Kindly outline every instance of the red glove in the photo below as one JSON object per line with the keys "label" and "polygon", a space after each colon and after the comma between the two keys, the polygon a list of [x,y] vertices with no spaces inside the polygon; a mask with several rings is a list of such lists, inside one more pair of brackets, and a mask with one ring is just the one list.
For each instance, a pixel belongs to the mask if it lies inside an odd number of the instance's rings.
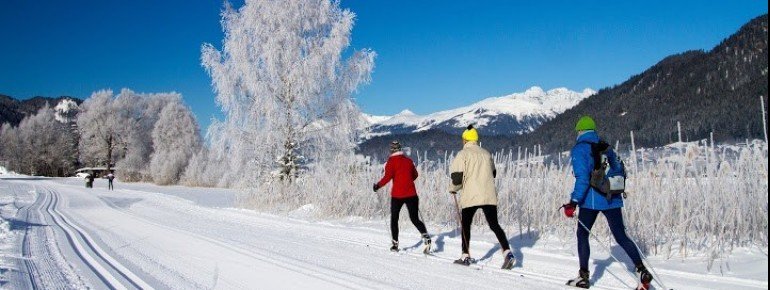
{"label": "red glove", "polygon": [[573,218],[575,217],[576,205],[575,203],[568,203],[563,205],[564,213],[565,216],[569,218]]}

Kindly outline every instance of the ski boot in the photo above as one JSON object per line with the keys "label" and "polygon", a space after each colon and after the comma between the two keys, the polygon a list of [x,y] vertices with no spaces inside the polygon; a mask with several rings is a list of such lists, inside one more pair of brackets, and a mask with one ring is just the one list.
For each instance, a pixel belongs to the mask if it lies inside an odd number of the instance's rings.
{"label": "ski boot", "polygon": [[636,266],[635,275],[636,273],[637,278],[639,278],[639,284],[636,289],[639,290],[646,290],[651,289],[650,285],[653,279],[652,273],[651,275],[643,264],[640,264]]}
{"label": "ski boot", "polygon": [[454,261],[455,264],[469,266],[471,265],[473,261],[469,254],[464,253],[460,258]]}
{"label": "ski boot", "polygon": [[425,254],[429,254],[431,252],[432,246],[432,241],[428,233],[423,233],[422,236],[424,247],[423,253]]}
{"label": "ski boot", "polygon": [[506,250],[504,253],[504,262],[501,268],[502,269],[508,270],[512,269],[515,263],[516,263],[516,259],[515,257],[510,250]]}
{"label": "ski boot", "polygon": [[579,276],[576,278],[569,280],[565,285],[581,288],[587,289],[590,288],[590,284],[589,280],[590,272],[586,270],[579,270]]}
{"label": "ski boot", "polygon": [[397,240],[393,240],[392,243],[392,247],[391,245],[390,251],[394,252],[398,252],[399,250],[399,242]]}

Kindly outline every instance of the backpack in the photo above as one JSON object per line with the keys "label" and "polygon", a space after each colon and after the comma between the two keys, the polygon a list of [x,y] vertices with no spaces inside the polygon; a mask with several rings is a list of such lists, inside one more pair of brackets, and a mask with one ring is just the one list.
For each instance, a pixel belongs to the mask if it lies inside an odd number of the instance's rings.
{"label": "backpack", "polygon": [[620,165],[620,173],[609,176],[610,164],[608,154],[612,149],[610,145],[604,141],[600,141],[596,143],[585,142],[591,146],[591,153],[594,163],[594,167],[592,170],[590,180],[590,186],[599,192],[605,195],[608,201],[612,199],[616,195],[622,194],[624,198],[626,197],[625,192],[625,180],[626,172],[624,163],[620,158],[616,156]]}

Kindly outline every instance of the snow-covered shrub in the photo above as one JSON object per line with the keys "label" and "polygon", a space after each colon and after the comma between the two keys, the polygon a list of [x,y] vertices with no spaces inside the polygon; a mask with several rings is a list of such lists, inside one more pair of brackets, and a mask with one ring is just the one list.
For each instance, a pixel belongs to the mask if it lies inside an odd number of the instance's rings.
{"label": "snow-covered shrub", "polygon": [[[628,232],[646,253],[667,256],[703,255],[711,260],[730,252],[735,247],[757,246],[766,248],[768,244],[768,152],[766,143],[755,143],[748,146],[720,149],[703,146],[699,150],[677,151],[651,159],[650,152],[641,160],[626,160],[629,164],[628,196],[624,213]],[[315,214],[321,218],[336,218],[354,216],[378,219],[387,217],[390,204],[389,186],[376,193],[371,192],[371,184],[381,177],[383,166],[341,156],[337,162],[321,164],[310,169],[309,173],[288,187],[280,184],[257,184],[240,199],[242,206],[275,212],[288,212],[312,203],[316,209]],[[547,235],[569,240],[574,239],[576,224],[574,220],[566,219],[557,209],[568,200],[574,181],[570,163],[544,163],[542,157],[509,152],[495,154],[498,172],[496,183],[498,188],[500,221],[510,236]],[[455,204],[447,190],[449,182],[448,171],[451,155],[442,160],[428,160],[413,155],[420,175],[416,182],[420,198],[421,217],[434,225],[454,225],[456,218]],[[614,243],[605,222],[598,221],[593,231],[607,242]],[[477,225],[484,225],[484,218],[476,219]]]}

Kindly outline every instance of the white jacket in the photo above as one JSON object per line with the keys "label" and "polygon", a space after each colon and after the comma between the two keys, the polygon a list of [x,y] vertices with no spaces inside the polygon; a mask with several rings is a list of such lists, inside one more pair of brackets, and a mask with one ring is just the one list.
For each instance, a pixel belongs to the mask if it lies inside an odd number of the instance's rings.
{"label": "white jacket", "polygon": [[450,166],[450,176],[452,180],[450,187],[450,192],[457,192],[461,191],[460,198],[460,204],[461,208],[465,208],[484,205],[498,205],[498,199],[494,179],[496,175],[496,171],[493,159],[490,153],[486,150],[480,147],[477,142],[467,142],[452,162]]}

